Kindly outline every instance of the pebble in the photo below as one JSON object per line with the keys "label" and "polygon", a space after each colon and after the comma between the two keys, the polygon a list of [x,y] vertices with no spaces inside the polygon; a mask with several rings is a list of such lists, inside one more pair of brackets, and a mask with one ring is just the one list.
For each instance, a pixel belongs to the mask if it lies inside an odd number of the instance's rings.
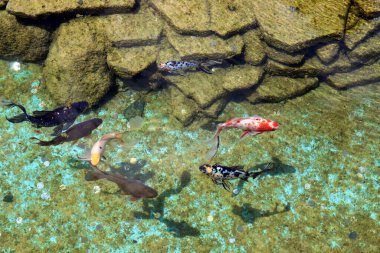
{"label": "pebble", "polygon": [[49,200],[50,198],[50,194],[46,192],[43,192],[41,195],[41,199],[45,200]]}
{"label": "pebble", "polygon": [[47,167],[51,164],[50,163],[49,161],[44,161],[44,163],[43,163],[45,167]]}
{"label": "pebble", "polygon": [[101,224],[97,224],[99,225],[96,225],[95,229],[96,227],[96,230],[100,230],[104,228],[103,227]]}
{"label": "pebble", "polygon": [[236,239],[235,241],[235,238],[229,238],[229,242],[231,243],[235,243]]}
{"label": "pebble", "polygon": [[130,159],[129,163],[132,164],[137,164],[137,159],[135,158],[130,158]]}
{"label": "pebble", "polygon": [[66,190],[66,185],[62,184],[62,186],[61,184],[59,188],[61,191]]}
{"label": "pebble", "polygon": [[18,62],[15,62],[11,63],[11,67],[10,65],[11,70],[16,71],[17,72],[21,70],[21,64]]}
{"label": "pebble", "polygon": [[308,206],[313,207],[315,207],[316,204],[315,203],[313,200],[309,199],[310,200],[306,200],[308,201],[306,202]]}
{"label": "pebble", "polygon": [[236,188],[236,189],[233,190],[233,194],[237,195],[238,193],[239,195],[240,190]]}
{"label": "pebble", "polygon": [[310,189],[311,188],[311,184],[307,183],[304,185],[305,190],[306,189]]}
{"label": "pebble", "polygon": [[358,168],[360,173],[364,173],[365,172],[365,168],[362,166],[361,166]]}
{"label": "pebble", "polygon": [[244,231],[244,227],[240,225],[238,226],[237,227],[237,231],[239,232],[243,232]]}
{"label": "pebble", "polygon": [[100,193],[101,189],[100,186],[96,185],[93,187],[93,192],[96,194]]}
{"label": "pebble", "polygon": [[357,177],[361,179],[364,177],[362,173],[357,173]]}
{"label": "pebble", "polygon": [[16,220],[16,223],[21,224],[23,222],[23,218],[22,217],[18,217]]}
{"label": "pebble", "polygon": [[13,195],[11,193],[8,193],[4,196],[3,201],[5,202],[9,202],[7,203],[13,202]]}
{"label": "pebble", "polygon": [[358,236],[357,232],[355,231],[353,231],[349,233],[348,237],[352,240],[356,240]]}
{"label": "pebble", "polygon": [[38,184],[37,182],[37,189],[41,190],[42,189],[44,188],[44,183],[43,182],[39,182]]}
{"label": "pebble", "polygon": [[214,218],[212,215],[210,215],[207,217],[207,221],[212,222]]}

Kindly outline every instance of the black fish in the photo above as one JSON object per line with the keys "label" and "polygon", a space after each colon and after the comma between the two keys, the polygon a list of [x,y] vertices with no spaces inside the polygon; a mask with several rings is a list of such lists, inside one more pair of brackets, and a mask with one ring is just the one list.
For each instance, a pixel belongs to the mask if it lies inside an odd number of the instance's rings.
{"label": "black fish", "polygon": [[79,123],[73,126],[63,133],[49,141],[42,141],[35,137],[30,138],[35,139],[39,141],[40,142],[36,143],[42,146],[58,145],[65,142],[75,141],[83,137],[90,135],[92,131],[98,127],[102,122],[102,119],[97,118],[93,118],[84,122]]}
{"label": "black fish", "polygon": [[144,183],[139,180],[133,179],[129,179],[120,174],[116,173],[105,172],[93,166],[96,171],[90,171],[86,174],[85,179],[87,181],[94,181],[102,179],[105,179],[114,183],[118,185],[123,195],[131,195],[131,201],[135,201],[141,198],[155,198],[158,194],[156,190],[150,187],[145,185]]}
{"label": "black fish", "polygon": [[218,164],[211,165],[207,164],[204,164],[199,167],[199,170],[209,176],[215,184],[221,185],[227,190],[229,190],[229,184],[227,180],[235,179],[239,179],[247,181],[250,176],[254,179],[263,173],[272,169],[272,165],[270,162],[263,170],[256,172],[248,172],[243,170],[244,166],[235,166],[229,167]]}
{"label": "black fish", "polygon": [[13,107],[15,106],[21,109],[23,113],[18,115],[11,118],[6,118],[9,122],[14,123],[19,123],[25,121],[30,121],[34,126],[38,128],[43,127],[50,127],[57,126],[53,131],[52,135],[57,136],[63,131],[69,128],[74,122],[77,117],[88,107],[88,103],[84,101],[72,103],[70,106],[65,106],[57,108],[51,111],[33,111],[33,115],[28,115],[25,108],[21,105],[13,103],[8,104],[9,107]]}

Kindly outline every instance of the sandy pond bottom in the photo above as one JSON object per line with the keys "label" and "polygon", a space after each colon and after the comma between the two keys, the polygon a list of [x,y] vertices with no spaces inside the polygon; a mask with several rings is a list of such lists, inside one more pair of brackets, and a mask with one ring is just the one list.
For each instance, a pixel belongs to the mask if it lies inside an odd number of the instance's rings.
{"label": "sandy pond bottom", "polygon": [[[242,131],[234,130],[222,131],[220,152],[214,161],[226,165],[244,165],[249,171],[261,168],[270,161],[276,162],[274,170],[253,181],[245,182],[233,181],[232,186],[240,192],[233,194],[216,185],[197,169],[205,161],[204,155],[207,151],[204,141],[212,137],[213,132],[199,128],[185,129],[165,110],[166,96],[164,91],[148,94],[142,129],[129,129],[122,111],[140,95],[134,91],[120,93],[100,108],[78,118],[77,122],[100,116],[105,122],[93,135],[74,144],[67,143],[54,147],[40,147],[28,139],[34,136],[49,140],[52,129],[33,129],[29,123],[11,124],[5,120],[5,115],[16,115],[17,109],[0,108],[0,186],[1,200],[11,192],[14,202],[0,202],[0,238],[1,252],[59,251],[76,252],[256,252],[379,252],[379,177],[380,155],[378,142],[380,134],[379,106],[380,84],[374,84],[343,91],[337,91],[323,84],[306,95],[282,103],[252,105],[246,102],[230,102],[218,120],[222,121],[238,116],[259,115],[279,122],[282,129],[237,142]],[[106,150],[107,164],[102,164],[101,169],[109,169],[109,165],[131,178],[140,179],[161,193],[156,199],[130,201],[128,196],[120,196],[115,185],[107,181],[87,182],[83,179],[90,166],[75,158],[102,135],[112,131],[127,131],[124,135],[125,144],[111,143]],[[0,76],[0,87],[8,98],[24,105],[29,111],[47,109],[54,107],[41,82],[39,68],[23,65],[18,73],[2,69]]]}

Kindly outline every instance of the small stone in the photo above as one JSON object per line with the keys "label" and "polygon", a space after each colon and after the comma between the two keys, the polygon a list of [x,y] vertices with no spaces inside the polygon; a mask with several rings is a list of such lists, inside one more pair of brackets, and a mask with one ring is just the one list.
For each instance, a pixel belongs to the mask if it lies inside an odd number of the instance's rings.
{"label": "small stone", "polygon": [[101,189],[100,186],[96,185],[93,187],[93,192],[96,194],[100,193]]}
{"label": "small stone", "polygon": [[235,243],[236,239],[235,241],[235,238],[229,238],[229,242],[231,243]]}
{"label": "small stone", "polygon": [[41,190],[42,189],[44,188],[44,183],[43,182],[39,182],[37,185],[37,189]]}
{"label": "small stone", "polygon": [[50,163],[49,161],[44,161],[44,163],[43,163],[45,167],[47,167],[51,164]]}
{"label": "small stone", "polygon": [[348,237],[352,240],[356,240],[358,236],[357,232],[355,231],[353,231],[349,233]]}
{"label": "small stone", "polygon": [[47,192],[43,192],[41,195],[41,199],[45,200],[49,200],[50,198],[50,194]]}
{"label": "small stone", "polygon": [[357,173],[357,177],[361,179],[364,177],[362,173]]}
{"label": "small stone", "polygon": [[310,189],[311,187],[312,186],[308,183],[307,182],[304,186],[305,189]]}
{"label": "small stone", "polygon": [[212,222],[214,219],[215,218],[211,215],[210,215],[208,216],[207,217],[207,221]]}
{"label": "small stone", "polygon": [[102,228],[104,227],[100,224],[96,225],[95,229],[98,230],[104,229]]}
{"label": "small stone", "polygon": [[366,169],[362,166],[361,167],[360,165],[359,170],[361,173],[365,172]]}
{"label": "small stone", "polygon": [[233,194],[237,195],[238,193],[239,195],[240,190],[236,188],[236,189],[233,190]]}
{"label": "small stone", "polygon": [[237,231],[239,232],[243,232],[244,231],[244,227],[240,225],[238,226],[237,227]]}
{"label": "small stone", "polygon": [[161,214],[159,213],[154,213],[154,217],[155,219],[159,219],[161,216]]}
{"label": "small stone", "polygon": [[7,203],[13,202],[13,195],[11,193],[8,193],[4,196],[3,201],[5,202],[9,202]]}
{"label": "small stone", "polygon": [[61,191],[66,190],[66,185],[62,184],[62,186],[61,184],[59,188]]}
{"label": "small stone", "polygon": [[137,161],[139,161],[135,158],[130,158],[130,159],[129,163],[132,164],[137,164]]}
{"label": "small stone", "polygon": [[316,204],[315,203],[312,199],[308,199],[306,203],[307,203],[307,205],[311,207],[315,207]]}
{"label": "small stone", "polygon": [[17,224],[21,224],[23,222],[23,218],[22,217],[18,217],[16,220],[16,221]]}
{"label": "small stone", "polygon": [[21,70],[21,64],[18,62],[13,62],[12,64],[11,62],[10,68],[11,70],[17,72]]}

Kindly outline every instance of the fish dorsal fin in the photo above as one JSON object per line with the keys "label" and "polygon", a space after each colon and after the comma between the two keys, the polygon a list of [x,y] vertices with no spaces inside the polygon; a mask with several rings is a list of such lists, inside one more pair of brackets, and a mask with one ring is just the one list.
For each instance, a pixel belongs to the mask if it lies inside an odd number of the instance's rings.
{"label": "fish dorsal fin", "polygon": [[236,170],[244,171],[244,166],[237,165],[239,166],[232,166],[229,168]]}
{"label": "fish dorsal fin", "polygon": [[43,116],[47,114],[53,112],[51,111],[47,111],[41,110],[43,111],[34,111],[32,112],[33,116],[40,117],[38,116]]}

